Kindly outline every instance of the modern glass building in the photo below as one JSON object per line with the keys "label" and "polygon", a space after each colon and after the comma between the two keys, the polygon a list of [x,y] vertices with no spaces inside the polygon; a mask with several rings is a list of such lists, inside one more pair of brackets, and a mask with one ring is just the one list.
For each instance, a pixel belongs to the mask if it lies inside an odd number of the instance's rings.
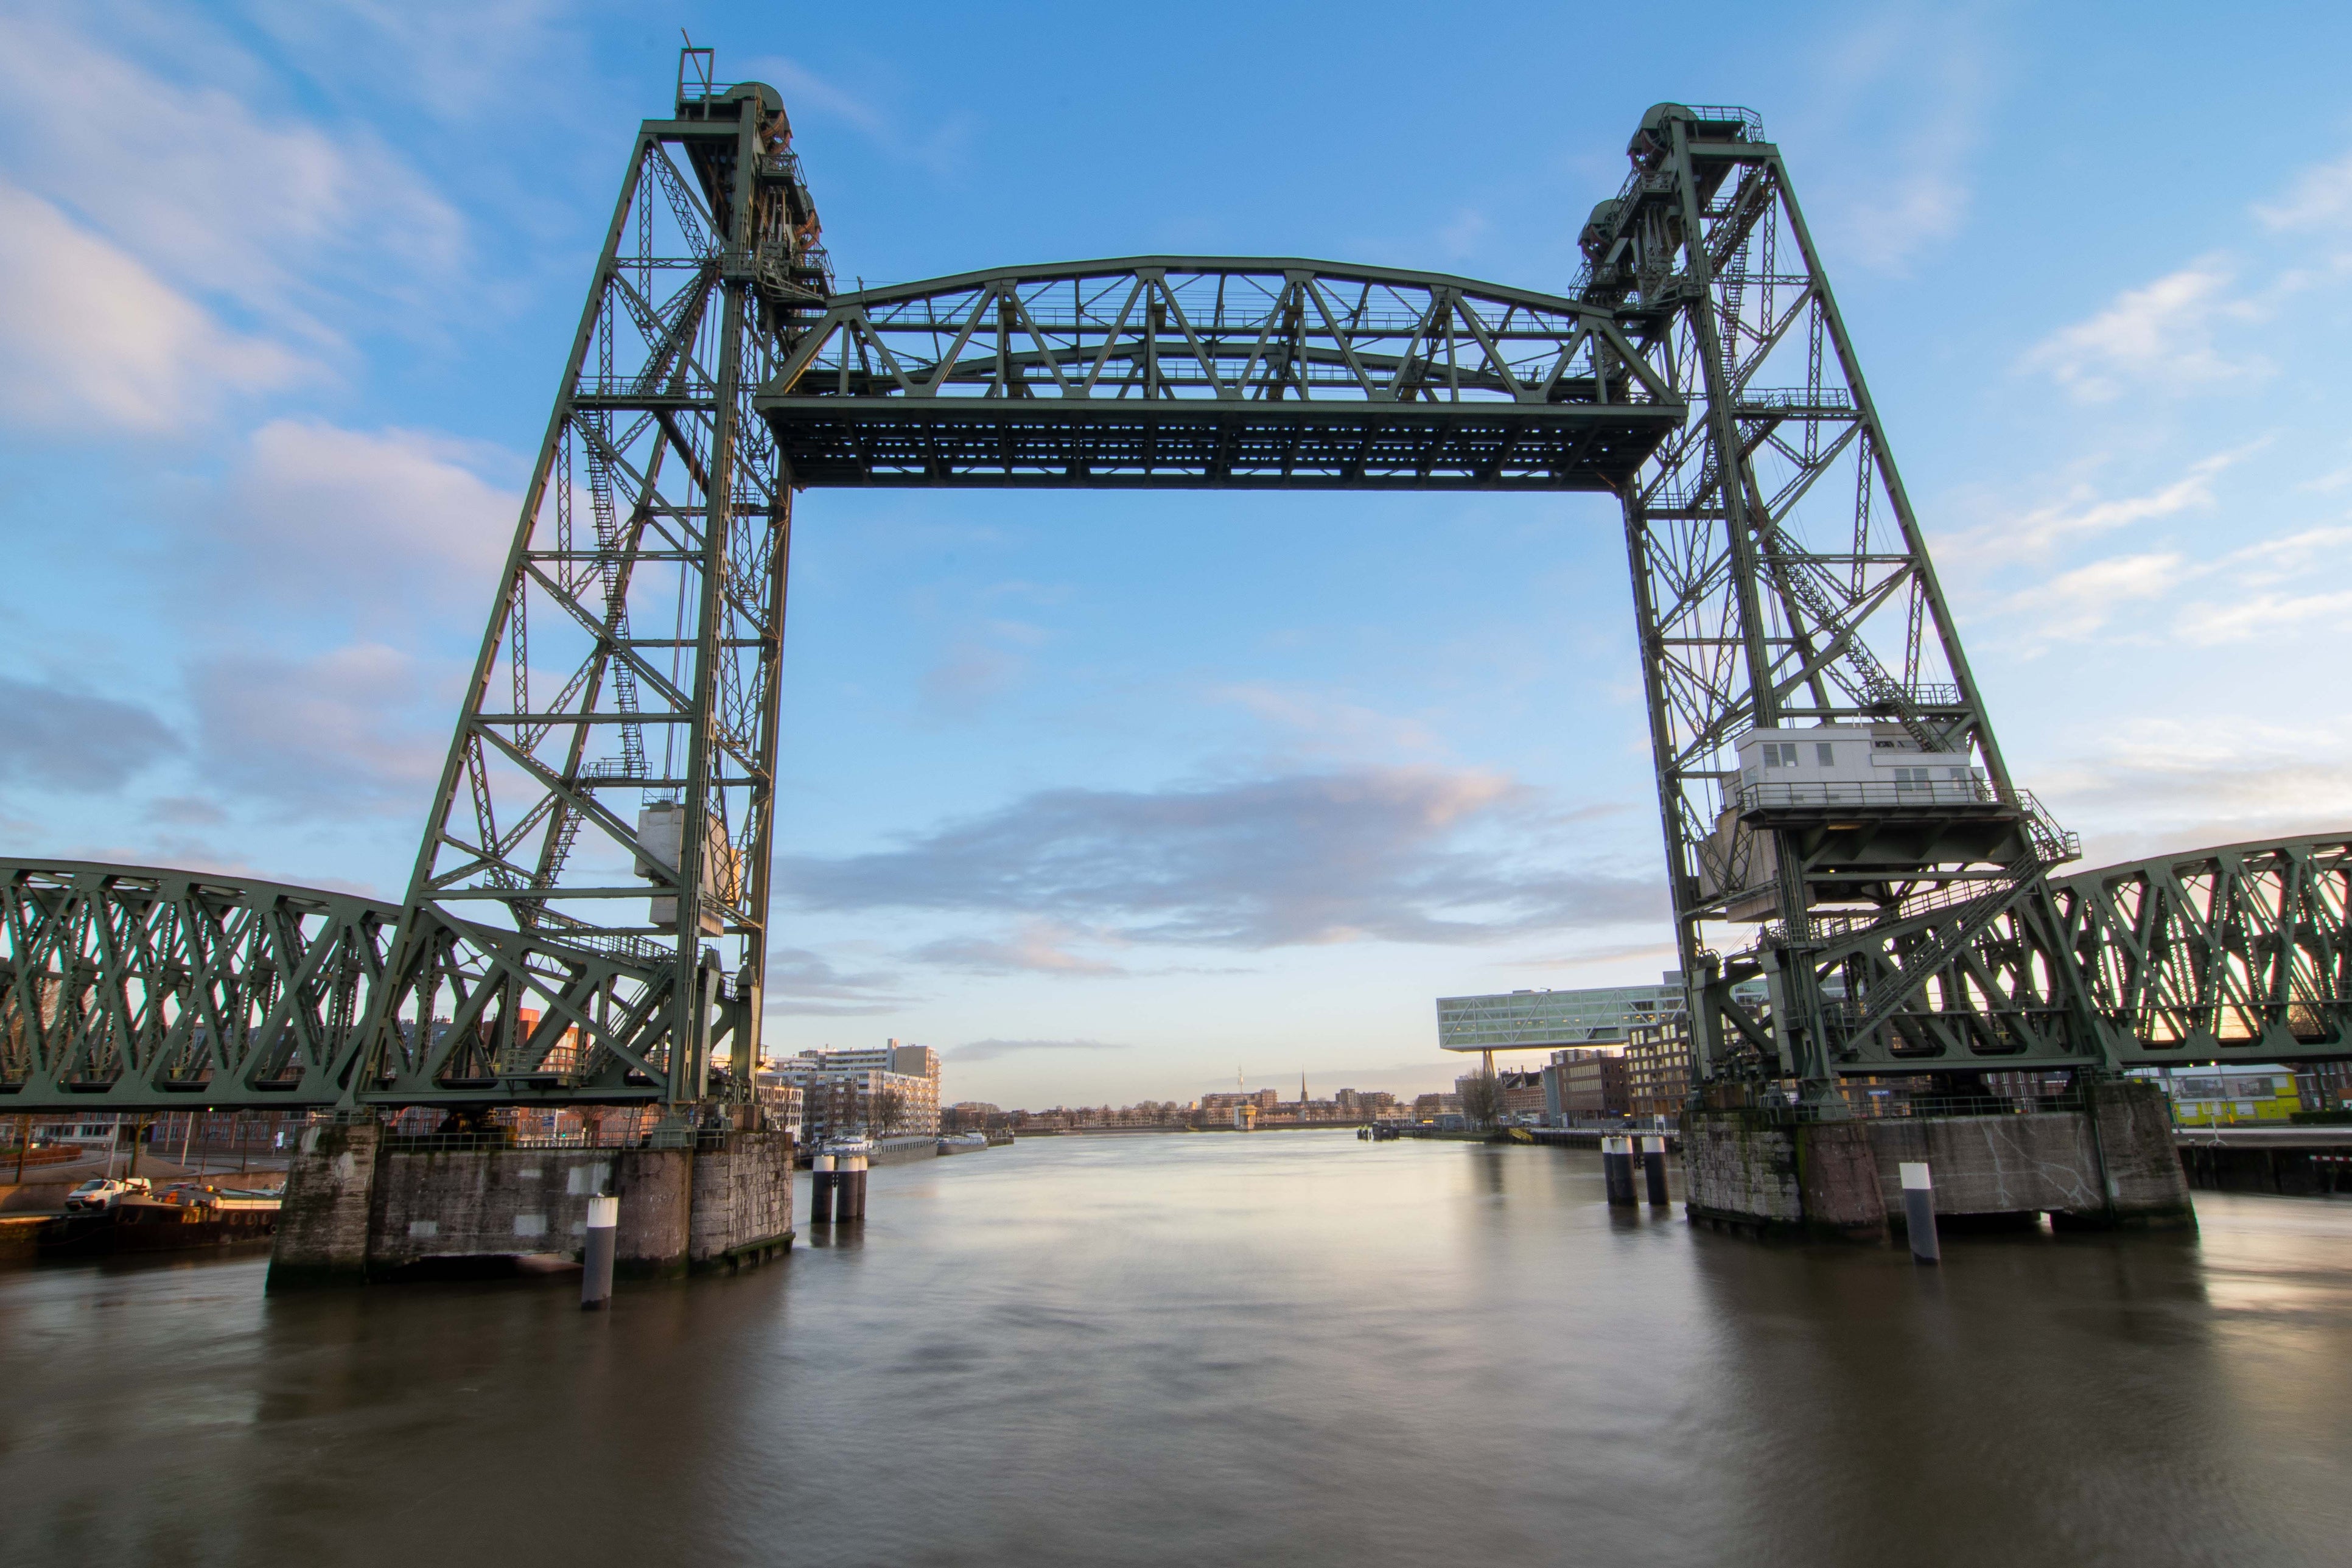
{"label": "modern glass building", "polygon": [[[1442,1048],[1473,1054],[1491,1051],[1621,1046],[1633,1027],[1670,1021],[1685,1013],[1687,1002],[1679,972],[1667,972],[1659,984],[1554,990],[1525,990],[1496,994],[1440,998],[1436,1004]],[[1750,981],[1734,988],[1734,995],[1753,1005],[1762,1003],[1766,988],[1761,981]]]}
{"label": "modern glass building", "polygon": [[1436,1004],[1442,1048],[1458,1052],[1562,1048],[1567,1047],[1622,1045],[1632,1027],[1680,1016],[1686,1005],[1680,974],[1669,973],[1660,984],[1565,990],[1528,990],[1496,994],[1439,998]]}

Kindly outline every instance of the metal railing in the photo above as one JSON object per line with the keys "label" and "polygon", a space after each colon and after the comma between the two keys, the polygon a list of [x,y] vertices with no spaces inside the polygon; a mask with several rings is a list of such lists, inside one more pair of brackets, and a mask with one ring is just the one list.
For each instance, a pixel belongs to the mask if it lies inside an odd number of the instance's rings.
{"label": "metal railing", "polygon": [[1740,125],[1740,140],[1764,141],[1762,119],[1758,111],[1738,105],[1684,105],[1696,120],[1711,121],[1732,121]]}
{"label": "metal railing", "polygon": [[1987,806],[2027,810],[2024,793],[1981,779],[1939,779],[1912,783],[1868,783],[1836,781],[1808,783],[1742,783],[1738,791],[1738,805],[1742,814],[1770,810],[1829,808],[1850,806],[1876,807]]}

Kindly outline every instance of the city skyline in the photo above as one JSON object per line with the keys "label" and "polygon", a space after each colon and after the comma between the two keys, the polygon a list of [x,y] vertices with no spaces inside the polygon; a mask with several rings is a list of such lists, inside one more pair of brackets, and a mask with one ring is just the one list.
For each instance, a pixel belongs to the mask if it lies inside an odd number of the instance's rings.
{"label": "city skyline", "polygon": [[[2324,656],[2348,595],[2315,574],[2347,538],[2352,458],[2333,411],[2352,252],[2352,118],[2331,109],[2251,163],[2235,151],[2280,100],[2322,103],[2346,23],[2297,17],[2285,59],[2258,25],[2210,37],[2187,7],[2140,12],[2128,37],[2092,18],[1814,8],[1769,21],[1724,7],[1690,49],[1523,121],[1547,61],[1575,55],[1572,19],[1516,16],[1479,81],[1440,80],[1410,110],[1332,129],[1329,111],[1385,76],[1402,11],[1332,37],[1308,7],[1250,13],[1302,90],[1216,89],[1157,161],[1108,146],[1196,94],[1182,42],[1108,85],[1087,65],[1131,24],[1066,27],[1034,5],[1013,30],[950,16],[889,51],[842,17],[796,23],[789,56],[752,11],[688,5],[677,14],[730,76],[767,76],[784,93],[844,282],[935,276],[1001,260],[1185,250],[1331,256],[1565,289],[1582,214],[1617,184],[1625,134],[1654,98],[1750,102],[1790,155],[2016,773],[2087,839],[2087,863],[2341,822],[2347,804],[2342,697],[2292,677]],[[1609,499],[822,494],[803,504],[795,543],[770,1050],[886,1035],[933,1041],[971,1099],[1105,1100],[1223,1089],[1236,1066],[1396,1091],[1451,1082],[1430,1004],[1438,995],[1643,981],[1671,963],[1621,544]],[[42,310],[0,309],[0,538],[18,566],[0,600],[0,839],[11,852],[211,867],[397,897],[629,129],[674,69],[676,38],[619,9],[310,10],[13,5],[0,18],[0,285]],[[1060,86],[1001,112],[952,88],[974,70],[1043,71]],[[2126,112],[2149,156],[2091,168]],[[2194,72],[2204,91],[2153,102],[2148,86]],[[474,154],[489,129],[513,154],[485,167]],[[146,105],[135,133],[105,106]]]}

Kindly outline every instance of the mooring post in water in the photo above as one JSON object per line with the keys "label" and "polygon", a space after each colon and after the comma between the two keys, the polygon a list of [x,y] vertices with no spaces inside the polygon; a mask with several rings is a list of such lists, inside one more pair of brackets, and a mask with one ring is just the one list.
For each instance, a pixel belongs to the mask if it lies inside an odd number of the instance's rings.
{"label": "mooring post in water", "polygon": [[1664,1206],[1670,1203],[1667,1177],[1666,1158],[1667,1140],[1662,1133],[1638,1139],[1645,1178],[1647,1201],[1653,1205]]}
{"label": "mooring post in water", "polygon": [[862,1221],[866,1214],[868,1158],[865,1154],[845,1156],[846,1172],[841,1177],[840,1215],[841,1219]]}
{"label": "mooring post in water", "polygon": [[811,1225],[829,1225],[833,1222],[838,1177],[835,1171],[836,1156],[818,1152],[812,1159],[812,1202]]}
{"label": "mooring post in water", "polygon": [[1915,1260],[1932,1264],[1940,1262],[1940,1247],[1937,1233],[1933,1202],[1933,1191],[1929,1163],[1923,1162],[1902,1162],[1899,1168],[1906,1209],[1906,1226]]}
{"label": "mooring post in water", "polygon": [[1633,1173],[1632,1139],[1624,1135],[1604,1135],[1602,1142],[1604,1177],[1608,1203],[1613,1206],[1635,1207],[1637,1201]]}
{"label": "mooring post in water", "polygon": [[618,1198],[611,1195],[590,1196],[586,1221],[581,1305],[583,1310],[600,1310],[607,1307],[613,1289],[616,1247]]}

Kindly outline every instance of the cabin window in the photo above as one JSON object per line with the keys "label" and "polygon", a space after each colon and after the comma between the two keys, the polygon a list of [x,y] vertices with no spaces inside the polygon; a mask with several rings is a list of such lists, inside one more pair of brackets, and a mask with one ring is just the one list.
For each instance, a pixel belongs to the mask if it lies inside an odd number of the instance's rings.
{"label": "cabin window", "polygon": [[1899,767],[1894,770],[1895,785],[1899,791],[1915,790],[1932,786],[1932,770],[1922,768]]}
{"label": "cabin window", "polygon": [[1833,767],[1835,763],[1834,747],[1832,743],[1821,742],[1816,745],[1818,763],[1823,767]]}
{"label": "cabin window", "polygon": [[1768,742],[1762,747],[1766,767],[1795,767],[1800,765],[1799,749],[1796,743],[1775,743]]}

